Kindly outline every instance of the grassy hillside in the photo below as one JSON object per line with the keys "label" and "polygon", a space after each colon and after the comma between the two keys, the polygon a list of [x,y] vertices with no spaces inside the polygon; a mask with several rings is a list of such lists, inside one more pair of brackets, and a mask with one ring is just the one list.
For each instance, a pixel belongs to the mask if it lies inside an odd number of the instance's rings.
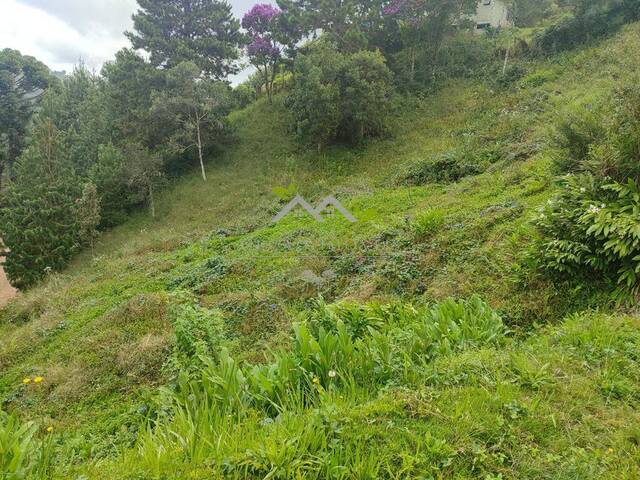
{"label": "grassy hillside", "polygon": [[[181,352],[174,331],[185,307],[204,317],[218,311],[220,342],[238,361],[265,362],[267,350],[289,346],[292,322],[309,315],[313,299],[422,304],[479,295],[500,315],[509,331],[502,342],[444,355],[420,371],[422,376],[382,388],[335,392],[317,408],[303,408],[284,425],[264,425],[256,412],[251,422],[239,422],[219,449],[186,461],[180,452],[140,464],[132,451],[123,455],[131,471],[148,478],[155,467],[169,478],[214,478],[222,473],[211,465],[211,458],[243,466],[241,455],[266,443],[277,447],[286,438],[306,438],[305,425],[319,422],[341,431],[351,460],[362,459],[361,478],[403,477],[519,478],[637,478],[639,458],[637,317],[616,315],[595,282],[588,287],[556,286],[527,268],[535,232],[530,220],[555,189],[550,138],[554,124],[567,108],[605,101],[619,82],[640,75],[640,59],[627,53],[640,50],[640,25],[636,24],[600,45],[528,66],[528,75],[508,86],[477,80],[452,82],[436,95],[409,102],[396,115],[390,136],[356,149],[336,147],[320,154],[300,149],[289,136],[281,98],[272,106],[261,101],[233,115],[237,143],[209,164],[206,184],[197,173],[174,182],[159,199],[157,220],[140,213],[124,225],[102,235],[94,253],[84,252],[69,268],[0,310],[0,395],[4,408],[54,429],[55,441],[73,464],[106,457],[106,464],[81,470],[91,477],[115,478],[119,466],[108,457],[135,441],[140,416],[156,387],[172,381]],[[358,220],[354,225],[334,213],[321,224],[299,211],[273,226],[269,221],[285,205],[271,190],[293,184],[312,204],[333,193]],[[468,166],[472,174],[456,182],[432,181],[444,173],[449,158]],[[318,287],[302,277],[306,269],[319,273],[330,270],[335,273]],[[304,463],[331,450],[326,445],[301,452]],[[563,317],[594,307],[603,313],[574,315],[563,324]],[[263,452],[265,465],[283,452]],[[365,465],[374,446],[379,461]],[[40,384],[22,382],[36,376],[45,378]],[[258,479],[270,471],[256,467]]]}

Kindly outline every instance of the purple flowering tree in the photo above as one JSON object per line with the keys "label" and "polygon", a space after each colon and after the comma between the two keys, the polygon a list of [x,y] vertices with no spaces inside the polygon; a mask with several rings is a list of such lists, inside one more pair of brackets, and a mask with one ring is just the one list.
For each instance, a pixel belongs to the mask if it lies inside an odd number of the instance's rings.
{"label": "purple flowering tree", "polygon": [[242,27],[247,30],[251,38],[251,40],[247,48],[247,53],[251,62],[258,70],[263,77],[266,91],[271,104],[273,93],[273,87],[277,72],[277,68],[281,58],[282,46],[275,40],[278,26],[277,17],[281,14],[280,10],[273,6],[268,4],[256,4],[243,18],[242,23]]}

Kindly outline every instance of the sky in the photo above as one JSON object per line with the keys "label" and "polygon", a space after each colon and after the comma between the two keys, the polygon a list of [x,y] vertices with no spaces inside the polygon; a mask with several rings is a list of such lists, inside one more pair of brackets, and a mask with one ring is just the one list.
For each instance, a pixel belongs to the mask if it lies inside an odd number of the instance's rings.
{"label": "sky", "polygon": [[[9,48],[16,49],[26,55],[34,56],[55,71],[71,71],[76,63],[81,60],[92,70],[99,71],[104,62],[110,60],[119,49],[130,45],[123,32],[132,28],[131,16],[137,8],[136,0],[0,0],[0,49]],[[230,0],[235,15],[239,18],[258,0]],[[235,83],[247,76],[246,72],[233,79]]]}

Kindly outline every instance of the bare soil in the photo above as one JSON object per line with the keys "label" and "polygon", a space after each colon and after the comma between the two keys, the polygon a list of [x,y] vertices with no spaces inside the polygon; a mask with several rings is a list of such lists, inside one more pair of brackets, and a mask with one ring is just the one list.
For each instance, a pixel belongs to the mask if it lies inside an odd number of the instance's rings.
{"label": "bare soil", "polygon": [[4,257],[0,257],[0,307],[2,307],[8,303],[17,293],[17,292],[9,283],[7,279],[2,265]]}

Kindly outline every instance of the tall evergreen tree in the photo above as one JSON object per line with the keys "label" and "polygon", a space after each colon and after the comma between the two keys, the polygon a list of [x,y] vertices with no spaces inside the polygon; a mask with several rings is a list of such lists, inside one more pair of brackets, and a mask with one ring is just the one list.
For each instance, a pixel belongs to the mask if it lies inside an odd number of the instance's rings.
{"label": "tall evergreen tree", "polygon": [[27,126],[42,95],[48,86],[55,81],[46,66],[34,58],[21,55],[17,50],[5,49],[0,52],[0,183],[4,171],[12,166],[24,147]]}
{"label": "tall evergreen tree", "polygon": [[133,16],[135,32],[126,32],[135,49],[142,49],[150,53],[150,60],[153,65],[171,68],[184,61],[193,61],[204,74],[221,80],[238,71],[237,62],[244,39],[239,23],[233,16],[230,5],[226,1],[214,0],[138,0],[140,10]]}
{"label": "tall evergreen tree", "polygon": [[72,167],[66,156],[59,133],[50,118],[38,119],[30,140],[30,144],[15,164],[15,178],[2,195],[0,213],[0,236],[8,249],[5,262],[5,270],[12,284],[19,288],[27,288],[35,284],[50,271],[58,270],[64,267],[78,247],[78,229],[75,212],[75,201],[81,196]]}

